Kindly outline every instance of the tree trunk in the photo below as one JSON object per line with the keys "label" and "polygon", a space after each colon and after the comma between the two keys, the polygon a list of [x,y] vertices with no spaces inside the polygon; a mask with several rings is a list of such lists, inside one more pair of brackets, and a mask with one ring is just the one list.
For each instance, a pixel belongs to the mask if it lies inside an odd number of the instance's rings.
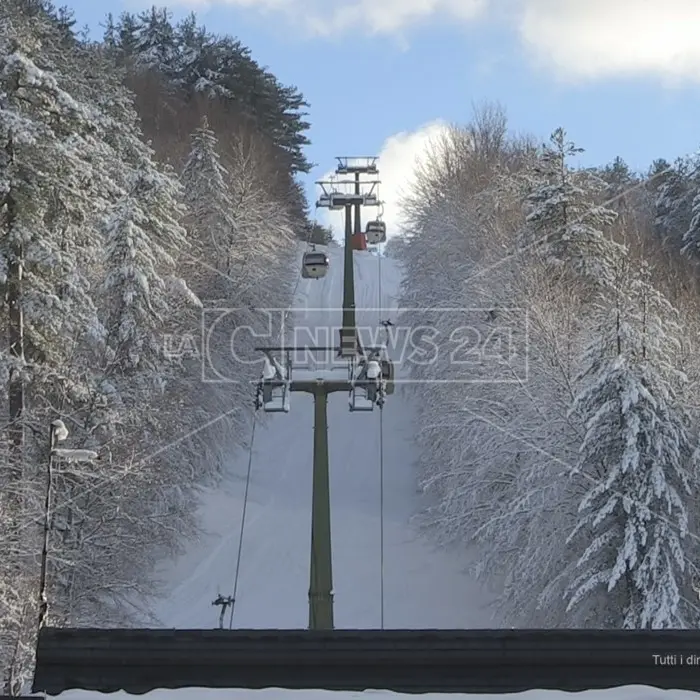
{"label": "tree trunk", "polygon": [[[22,375],[22,369],[24,365],[24,337],[23,316],[21,304],[21,292],[23,273],[23,247],[20,241],[15,240],[11,245],[5,294],[5,300],[8,310],[8,342],[10,353],[15,365],[10,372],[8,391],[9,409],[10,470],[13,479],[21,479],[23,472],[24,433],[23,416],[25,399],[24,394],[24,381]],[[18,215],[17,204],[11,192],[5,200],[6,208],[6,231],[11,237]],[[6,148],[10,161],[14,160],[13,142],[11,138]]]}

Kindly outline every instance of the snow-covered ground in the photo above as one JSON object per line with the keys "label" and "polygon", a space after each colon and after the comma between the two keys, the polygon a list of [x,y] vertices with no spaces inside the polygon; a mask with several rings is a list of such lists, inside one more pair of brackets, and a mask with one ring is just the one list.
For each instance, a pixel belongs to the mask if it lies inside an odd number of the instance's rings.
{"label": "snow-covered ground", "polygon": [[[305,628],[308,623],[308,603],[313,432],[313,403],[309,395],[293,394],[290,414],[269,414],[265,425],[258,427],[254,443],[252,475],[233,627],[241,628]],[[385,628],[466,628],[498,626],[485,608],[486,596],[465,574],[464,554],[437,549],[408,522],[418,509],[413,453],[411,403],[399,388],[387,401],[383,417],[385,490]],[[349,412],[347,394],[332,394],[328,406],[335,610],[335,623],[337,628],[378,628],[380,624],[380,477],[379,410],[369,413]],[[173,591],[156,611],[166,627],[207,628],[218,626],[218,609],[211,606],[218,592],[228,596],[232,592],[248,455],[241,453],[233,458],[228,476],[218,489],[205,493],[201,511],[208,534],[165,573]],[[400,276],[394,264],[387,258],[381,260],[382,283],[380,304],[379,258],[367,252],[355,252],[357,325],[379,330],[379,320],[392,317]],[[296,322],[312,328],[337,327],[341,321],[343,274],[343,249],[332,247],[330,272],[323,280],[301,280],[298,288]],[[337,338],[329,334],[328,343],[337,344]]]}

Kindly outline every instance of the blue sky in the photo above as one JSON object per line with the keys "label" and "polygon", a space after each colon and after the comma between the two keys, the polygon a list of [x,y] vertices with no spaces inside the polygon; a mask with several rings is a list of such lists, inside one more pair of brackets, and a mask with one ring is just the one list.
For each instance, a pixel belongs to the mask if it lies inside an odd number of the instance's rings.
{"label": "blue sky", "polygon": [[[207,5],[197,0],[176,0],[167,4],[177,18],[194,9],[208,29],[235,35],[284,82],[296,85],[310,102],[311,140],[310,159],[319,165],[308,184],[334,167],[335,155],[382,154],[383,173],[381,195],[391,205],[425,143],[425,134],[440,131],[434,122],[467,122],[474,105],[490,99],[504,104],[513,129],[546,138],[556,126],[564,126],[572,139],[587,150],[580,159],[583,164],[602,164],[620,155],[635,169],[645,169],[655,157],[672,159],[700,148],[700,45],[692,28],[700,26],[700,2],[692,0],[418,0],[214,0]],[[97,33],[106,13],[145,9],[153,3],[136,0],[67,0],[80,24],[87,24]]]}

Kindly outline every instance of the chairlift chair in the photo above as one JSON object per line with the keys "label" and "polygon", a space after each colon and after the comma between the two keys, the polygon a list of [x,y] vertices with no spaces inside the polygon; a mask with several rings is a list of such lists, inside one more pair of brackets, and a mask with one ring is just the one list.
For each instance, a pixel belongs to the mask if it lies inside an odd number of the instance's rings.
{"label": "chairlift chair", "polygon": [[365,233],[367,241],[370,245],[377,245],[386,241],[386,225],[384,221],[375,220],[367,223]]}
{"label": "chairlift chair", "polygon": [[377,389],[375,385],[370,386],[366,381],[357,382],[351,390],[349,404],[351,412],[366,412],[373,411],[376,401],[377,393]]}
{"label": "chairlift chair", "polygon": [[290,367],[290,361],[287,357],[286,368],[281,365],[278,361],[266,356],[264,364],[263,371],[259,387],[261,404],[265,412],[289,412],[290,408],[290,394],[289,389]]}
{"label": "chairlift chair", "polygon": [[324,277],[327,273],[329,266],[329,258],[324,252],[305,252],[302,263],[302,277],[306,279],[319,279]]}
{"label": "chairlift chair", "polygon": [[265,412],[272,413],[288,413],[290,410],[290,396],[288,383],[283,380],[271,380],[262,380],[262,407]]}
{"label": "chairlift chair", "polygon": [[374,406],[379,403],[379,399],[381,368],[380,363],[373,359],[368,360],[364,359],[360,361],[355,373],[350,394],[350,411],[370,411],[374,410]]}

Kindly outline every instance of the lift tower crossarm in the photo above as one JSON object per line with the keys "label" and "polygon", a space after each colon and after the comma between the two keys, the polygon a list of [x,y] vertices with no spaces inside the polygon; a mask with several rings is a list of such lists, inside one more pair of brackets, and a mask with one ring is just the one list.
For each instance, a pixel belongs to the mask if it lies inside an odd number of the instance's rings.
{"label": "lift tower crossarm", "polygon": [[377,163],[378,157],[374,156],[357,156],[353,157],[343,156],[337,156],[338,165],[335,172],[339,175],[356,173],[367,174],[375,174],[378,172]]}
{"label": "lift tower crossarm", "polygon": [[[323,190],[317,201],[315,205],[319,208],[327,208],[333,210],[339,210],[349,205],[360,206],[381,206],[381,202],[378,197],[375,191],[377,185],[382,183],[378,180],[367,182],[358,183],[366,187],[364,193],[355,181],[319,181],[315,183]],[[353,185],[354,192],[343,192],[330,188],[335,188],[338,184],[347,185]]]}

